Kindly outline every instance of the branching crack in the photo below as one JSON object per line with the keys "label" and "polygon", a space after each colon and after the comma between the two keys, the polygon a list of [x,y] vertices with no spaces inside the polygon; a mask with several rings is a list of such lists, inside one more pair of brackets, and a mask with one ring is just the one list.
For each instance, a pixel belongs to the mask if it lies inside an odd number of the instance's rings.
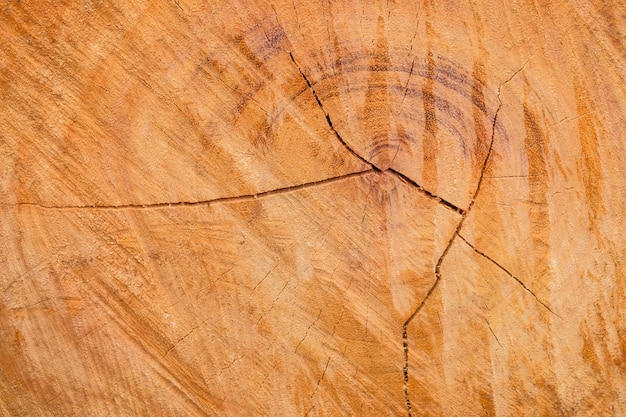
{"label": "branching crack", "polygon": [[[176,207],[188,207],[249,201],[289,193],[362,176],[372,172],[388,172],[403,181],[411,185],[424,195],[436,201],[445,207],[461,215],[460,219],[452,236],[437,260],[434,272],[435,280],[420,303],[402,325],[403,357],[404,361],[403,370],[403,392],[409,417],[412,417],[412,406],[409,394],[409,367],[408,326],[422,310],[440,283],[442,265],[457,237],[466,243],[472,250],[492,263],[516,281],[544,307],[553,314],[560,317],[536,296],[534,292],[495,260],[479,250],[466,240],[460,233],[464,223],[475,203],[482,186],[487,166],[492,154],[499,111],[502,106],[500,95],[502,87],[522,71],[530,59],[525,63],[506,80],[499,85],[497,92],[498,106],[495,111],[492,122],[492,130],[487,152],[482,164],[475,191],[466,209],[461,208],[429,191],[399,171],[393,168],[382,169],[364,157],[346,142],[334,126],[330,116],[308,78],[304,73],[291,52],[288,52],[291,60],[311,92],[324,116],[331,131],[346,150],[369,168],[365,170],[342,175],[318,181],[314,181],[292,186],[278,188],[258,193],[196,201],[184,201],[143,204],[98,205],[73,205],[63,206],[47,205],[31,202],[22,202],[3,204],[7,206],[32,206],[44,209],[61,210],[97,209],[104,210],[145,209],[156,209]],[[193,328],[165,352],[163,359],[180,343],[204,323]],[[295,348],[295,353],[307,337],[310,330],[320,318],[322,311],[321,309],[316,319],[306,330],[304,335]],[[412,62],[402,102],[407,93],[408,84],[413,71],[414,61]],[[313,395],[324,377],[330,361],[329,357]],[[145,80],[139,79],[142,83],[152,90]],[[281,295],[287,284],[286,282],[276,299]],[[500,342],[488,323],[490,329],[499,344]],[[257,324],[264,318],[265,314],[258,319]],[[275,300],[266,314],[274,307]],[[276,267],[265,276],[269,275]],[[261,284],[263,278],[257,285]]]}
{"label": "branching crack", "polygon": [[[400,172],[392,168],[390,168],[383,170],[362,156],[349,145],[336,130],[329,114],[324,107],[316,92],[308,78],[303,72],[290,51],[289,53],[290,57],[294,65],[297,69],[313,95],[319,107],[322,111],[331,130],[343,146],[348,151],[362,162],[370,166],[374,171],[383,172],[390,172],[404,181],[412,185],[426,196],[435,200],[446,207],[460,214],[462,214],[466,211],[431,192],[427,190],[416,182]],[[414,61],[413,61],[409,78],[412,74]]]}
{"label": "branching crack", "polygon": [[407,407],[408,416],[412,417],[412,405],[410,399],[408,386],[409,382],[409,367],[408,336],[407,329],[410,324],[423,308],[438,286],[441,280],[441,268],[446,257],[456,238],[460,236],[460,232],[466,219],[474,205],[481,188],[485,175],[486,169],[492,153],[495,136],[498,115],[502,105],[500,98],[501,88],[515,77],[524,67],[526,62],[521,68],[499,86],[497,91],[498,107],[496,108],[492,122],[492,131],[487,152],[482,164],[481,169],[475,191],[470,202],[466,210],[462,211],[462,216],[452,236],[437,261],[434,274],[435,276],[435,281],[421,302],[405,322],[402,328],[403,354],[404,361],[403,370],[403,375],[404,379],[403,390],[405,400]]}
{"label": "branching crack", "polygon": [[498,114],[502,104],[501,102],[495,112],[492,127],[492,132],[488,150],[482,165],[476,189],[467,209],[462,212],[462,216],[458,224],[452,237],[447,244],[437,261],[435,269],[435,281],[421,302],[405,322],[402,328],[403,352],[404,359],[403,374],[404,378],[403,391],[409,417],[412,417],[412,407],[408,391],[409,373],[408,336],[407,329],[410,324],[423,308],[441,281],[441,268],[448,253],[463,226],[465,220],[474,204],[482,183],[488,162],[492,151]]}
{"label": "branching crack", "polygon": [[457,236],[464,242],[476,253],[490,262],[497,267],[511,278],[515,280],[529,293],[534,297],[536,301],[549,311],[551,313],[560,318],[562,318],[550,308],[547,304],[542,301],[537,296],[524,282],[514,275],[507,269],[494,259],[478,249],[464,237],[460,234]]}
{"label": "branching crack", "polygon": [[356,177],[362,176],[373,171],[373,169],[367,169],[367,170],[350,173],[318,181],[314,181],[292,186],[278,188],[258,193],[228,197],[224,197],[199,201],[173,202],[142,204],[102,205],[77,205],[59,206],[47,205],[30,202],[21,202],[4,205],[11,206],[32,206],[44,209],[61,210],[76,210],[83,209],[106,210],[139,209],[156,209],[185,206],[186,207],[221,204],[237,202],[241,202],[264,198],[277,195],[290,193],[345,180]]}

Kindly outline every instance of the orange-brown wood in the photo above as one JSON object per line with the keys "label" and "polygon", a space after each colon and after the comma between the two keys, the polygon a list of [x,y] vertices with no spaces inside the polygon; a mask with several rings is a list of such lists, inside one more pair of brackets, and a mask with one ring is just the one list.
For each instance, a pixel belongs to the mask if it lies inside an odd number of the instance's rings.
{"label": "orange-brown wood", "polygon": [[626,3],[619,1],[460,2],[427,0],[423,2],[231,1],[42,2],[4,1],[0,15],[0,415],[13,416],[345,416],[626,416],[626,271],[623,209],[626,205],[626,71]]}

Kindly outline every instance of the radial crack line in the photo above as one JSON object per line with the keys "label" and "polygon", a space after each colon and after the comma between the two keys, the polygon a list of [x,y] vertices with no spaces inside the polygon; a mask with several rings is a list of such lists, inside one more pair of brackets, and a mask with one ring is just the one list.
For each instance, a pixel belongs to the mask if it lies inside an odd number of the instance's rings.
{"label": "radial crack line", "polygon": [[490,262],[497,267],[511,278],[516,281],[529,293],[534,297],[536,301],[549,311],[549,312],[562,319],[562,317],[556,313],[545,303],[520,279],[514,275],[507,269],[494,259],[488,255],[478,249],[464,237],[460,234],[458,234],[459,238],[464,242],[476,253]]}
{"label": "radial crack line", "polygon": [[432,295],[441,280],[441,268],[446,257],[450,249],[463,226],[464,222],[473,206],[480,189],[493,146],[498,113],[503,103],[500,103],[494,115],[491,138],[486,156],[483,162],[476,190],[466,210],[464,211],[451,239],[448,242],[442,253],[438,259],[435,269],[435,281],[421,302],[418,306],[404,323],[402,336],[403,342],[403,354],[404,358],[403,375],[404,379],[403,388],[404,395],[407,406],[408,416],[412,417],[412,407],[408,390],[409,374],[408,339],[407,329],[410,324],[423,308]]}
{"label": "radial crack line", "polygon": [[324,107],[320,99],[308,78],[301,69],[291,52],[289,52],[290,57],[294,65],[297,69],[301,75],[303,79],[309,88],[317,103],[319,107],[322,111],[331,130],[340,142],[350,153],[356,157],[362,162],[373,168],[378,171],[381,171],[381,169],[354,150],[342,137],[335,128],[333,124],[329,114]]}
{"label": "radial crack line", "polygon": [[207,205],[223,204],[227,203],[248,201],[265,198],[276,195],[285,194],[308,189],[315,187],[329,184],[365,175],[373,171],[371,168],[366,170],[354,172],[322,180],[304,183],[297,185],[278,188],[258,193],[196,201],[186,201],[143,204],[100,205],[76,205],[60,206],[48,205],[30,202],[23,202],[4,204],[6,206],[32,206],[44,209],[57,210],[78,210],[82,209],[101,210],[147,209],[154,209],[178,207],[189,207]]}
{"label": "radial crack line", "polygon": [[423,194],[428,197],[435,200],[439,203],[445,207],[462,215],[465,215],[465,210],[448,201],[429,191],[410,178],[404,174],[392,168],[388,168],[387,170],[401,179],[406,182],[410,184],[419,190]]}

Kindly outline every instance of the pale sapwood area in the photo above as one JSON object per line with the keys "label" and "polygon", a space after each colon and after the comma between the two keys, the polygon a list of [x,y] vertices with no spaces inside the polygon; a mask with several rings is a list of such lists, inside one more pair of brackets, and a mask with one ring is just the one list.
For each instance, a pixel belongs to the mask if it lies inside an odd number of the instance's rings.
{"label": "pale sapwood area", "polygon": [[623,212],[626,205],[626,2],[601,0],[367,2],[171,0],[120,2],[93,0],[59,2],[6,0],[0,6],[0,416],[626,416],[626,242]]}

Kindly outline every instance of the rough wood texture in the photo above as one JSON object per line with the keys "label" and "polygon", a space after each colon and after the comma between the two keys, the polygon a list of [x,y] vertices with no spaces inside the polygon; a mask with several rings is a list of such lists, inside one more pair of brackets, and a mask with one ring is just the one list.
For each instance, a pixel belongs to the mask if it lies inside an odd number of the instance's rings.
{"label": "rough wood texture", "polygon": [[60,2],[6,0],[0,7],[0,414],[7,416],[375,416],[626,416],[626,243],[623,213],[626,202],[626,41],[626,2],[605,0],[486,2],[171,1],[115,2],[91,0]]}

